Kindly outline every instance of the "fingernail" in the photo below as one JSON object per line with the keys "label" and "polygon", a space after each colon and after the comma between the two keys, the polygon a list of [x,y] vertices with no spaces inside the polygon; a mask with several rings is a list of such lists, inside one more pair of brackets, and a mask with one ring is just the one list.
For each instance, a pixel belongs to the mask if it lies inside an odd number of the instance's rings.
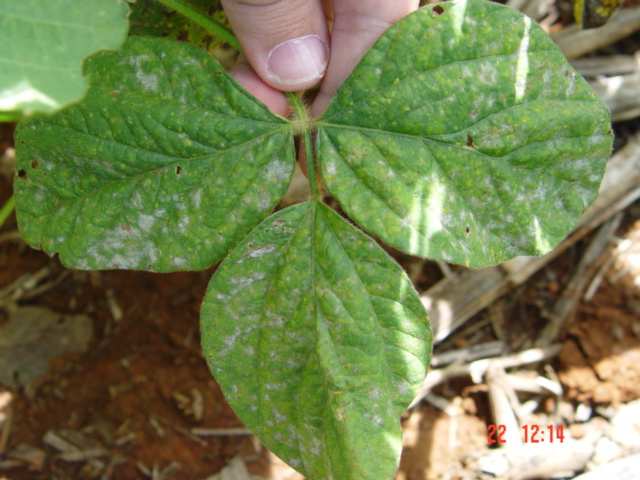
{"label": "fingernail", "polygon": [[267,59],[267,69],[272,81],[285,86],[303,86],[307,83],[321,78],[326,70],[328,61],[328,48],[318,35],[307,35],[282,42],[275,46],[270,52]]}

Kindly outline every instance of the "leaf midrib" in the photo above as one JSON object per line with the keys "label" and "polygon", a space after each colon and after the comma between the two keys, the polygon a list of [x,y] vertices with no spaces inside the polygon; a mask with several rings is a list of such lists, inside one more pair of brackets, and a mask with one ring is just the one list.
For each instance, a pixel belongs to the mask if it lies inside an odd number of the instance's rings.
{"label": "leaf midrib", "polygon": [[[365,295],[367,303],[374,318],[375,328],[381,338],[384,336],[382,323],[379,318],[378,314],[371,300],[371,295],[365,283],[356,268],[354,262],[339,236],[332,226],[328,217],[331,212],[326,212],[319,214],[318,210],[322,208],[329,208],[318,202],[314,202],[314,227],[311,232],[312,238],[315,238],[315,228],[316,222],[320,221],[324,226],[325,230],[330,233],[336,244],[343,253],[350,263],[352,273],[355,275]],[[381,353],[384,373],[384,378],[389,381],[393,376],[393,372],[390,366],[383,343],[383,348]],[[314,292],[314,306],[317,310],[317,296],[315,295],[316,281],[315,244],[315,240],[313,240],[312,257],[314,258],[313,263],[312,279]],[[337,299],[348,314],[354,321],[355,319],[341,297],[334,293]],[[320,321],[320,316],[314,311],[316,323]],[[326,384],[326,375],[323,375],[323,380]],[[393,407],[393,402],[389,401],[389,405]],[[324,276],[324,274],[321,270],[319,275]],[[325,328],[330,331],[328,324]],[[329,460],[331,464],[331,458],[329,455]]]}
{"label": "leaf midrib", "polygon": [[[257,142],[269,136],[281,133],[287,133],[283,130],[275,130],[262,134],[247,141],[237,144],[225,149],[218,150],[211,154],[188,158],[182,158],[166,156],[167,158],[176,160],[157,167],[136,173],[130,176],[122,178],[106,180],[94,188],[74,197],[64,197],[58,196],[62,203],[65,204],[70,202],[83,201],[89,196],[93,196],[96,192],[100,192],[114,185],[131,181],[137,181],[147,176],[156,174],[165,170],[173,168],[181,162],[188,162],[213,160],[218,156],[229,152],[235,149],[245,148],[252,143]],[[50,209],[46,210],[41,216],[47,215],[60,208],[60,204],[56,205],[52,205]]]}
{"label": "leaf midrib", "polygon": [[[321,119],[314,124],[319,129],[323,127],[347,130],[357,130],[380,134],[401,137],[416,140],[427,140],[448,145],[458,146],[463,147],[455,142],[446,141],[438,137],[454,135],[469,130],[481,122],[495,115],[501,114],[510,110],[525,106],[535,102],[553,102],[594,103],[599,103],[599,100],[589,99],[580,100],[564,98],[536,98],[521,103],[515,104],[503,109],[489,114],[458,130],[439,134],[416,134],[387,129],[340,123]],[[487,154],[476,149],[480,154],[487,155]],[[496,158],[494,155],[490,157]]]}

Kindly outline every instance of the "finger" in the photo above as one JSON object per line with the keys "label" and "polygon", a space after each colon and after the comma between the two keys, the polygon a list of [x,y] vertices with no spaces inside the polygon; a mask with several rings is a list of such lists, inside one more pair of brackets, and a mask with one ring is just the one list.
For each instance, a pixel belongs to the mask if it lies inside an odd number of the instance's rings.
{"label": "finger", "polygon": [[327,68],[329,52],[327,28],[320,0],[223,0],[223,5],[228,18],[242,45],[245,54],[250,64],[261,79],[272,87],[284,91],[298,91],[312,87],[319,83]]}
{"label": "finger", "polygon": [[322,114],[339,87],[350,74],[366,52],[385,31],[395,22],[417,9],[419,5],[419,0],[334,0],[334,19],[331,40],[332,45],[330,63],[319,93],[314,102],[312,112],[315,117]]}
{"label": "finger", "polygon": [[284,94],[263,82],[251,67],[245,63],[240,63],[231,70],[231,73],[238,82],[255,97],[262,102],[274,113],[285,117],[289,114],[290,110],[289,104]]}

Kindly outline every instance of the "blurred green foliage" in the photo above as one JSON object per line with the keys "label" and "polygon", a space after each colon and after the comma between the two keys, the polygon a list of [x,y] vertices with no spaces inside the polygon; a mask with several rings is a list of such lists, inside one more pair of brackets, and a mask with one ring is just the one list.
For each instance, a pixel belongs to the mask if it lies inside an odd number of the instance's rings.
{"label": "blurred green foliage", "polygon": [[[129,35],[135,35],[165,37],[188,42],[204,49],[218,58],[225,67],[229,67],[234,63],[237,56],[237,52],[185,17],[165,7],[156,0],[133,0],[130,5],[131,9]],[[188,0],[192,7],[201,12],[210,16],[220,23],[228,27],[229,23],[222,8],[220,0]]]}

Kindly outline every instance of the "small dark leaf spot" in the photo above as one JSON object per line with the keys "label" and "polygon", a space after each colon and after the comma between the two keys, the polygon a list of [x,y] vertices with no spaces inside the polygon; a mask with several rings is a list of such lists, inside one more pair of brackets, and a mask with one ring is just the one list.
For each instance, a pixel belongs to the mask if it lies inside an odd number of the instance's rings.
{"label": "small dark leaf spot", "polygon": [[22,179],[25,179],[27,177],[27,173],[24,169],[20,169],[19,171],[18,169],[18,177]]}
{"label": "small dark leaf spot", "polygon": [[31,163],[32,170],[33,169],[37,169],[39,165],[39,164],[37,160],[33,160]]}
{"label": "small dark leaf spot", "polygon": [[474,148],[475,148],[475,146],[473,138],[471,135],[472,134],[467,133],[466,145],[469,147]]}
{"label": "small dark leaf spot", "polygon": [[177,165],[175,171],[176,171],[176,175],[180,175],[182,170],[182,167],[179,165]]}
{"label": "small dark leaf spot", "polygon": [[444,13],[444,8],[441,6],[439,5],[435,5],[432,10],[436,15],[440,15]]}
{"label": "small dark leaf spot", "polygon": [[465,235],[469,236],[467,235],[469,235],[471,231],[470,227],[467,226],[465,229]]}

